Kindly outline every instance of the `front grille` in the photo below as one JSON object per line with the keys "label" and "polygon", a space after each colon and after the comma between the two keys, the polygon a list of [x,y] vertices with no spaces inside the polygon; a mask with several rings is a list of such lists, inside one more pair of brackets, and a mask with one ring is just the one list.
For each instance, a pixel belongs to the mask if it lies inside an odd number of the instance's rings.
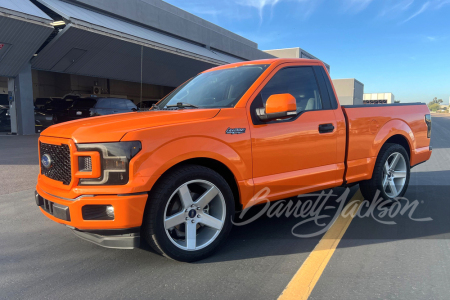
{"label": "front grille", "polygon": [[[40,143],[41,174],[45,175],[47,177],[57,181],[61,181],[65,185],[69,185],[71,181],[71,169],[70,150],[69,146],[65,144],[59,145],[55,145],[43,143]],[[46,153],[50,158],[51,166],[45,167],[42,162],[42,158]]]}

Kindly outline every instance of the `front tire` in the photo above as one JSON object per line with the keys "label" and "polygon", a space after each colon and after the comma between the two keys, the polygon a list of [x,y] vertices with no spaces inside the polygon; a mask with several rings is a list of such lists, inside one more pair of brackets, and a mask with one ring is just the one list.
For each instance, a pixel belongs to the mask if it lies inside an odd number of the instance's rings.
{"label": "front tire", "polygon": [[143,236],[155,251],[169,258],[180,261],[191,262],[203,259],[212,254],[226,239],[232,227],[231,219],[234,214],[234,198],[231,189],[224,178],[214,171],[206,167],[195,165],[184,165],[170,171],[161,178],[150,192],[143,222]]}
{"label": "front tire", "polygon": [[410,175],[410,169],[409,156],[406,150],[401,145],[397,144],[387,143],[381,149],[375,165],[372,178],[360,183],[361,192],[365,199],[370,201],[374,200],[378,190],[380,197],[386,200],[401,197],[405,194],[409,183]]}

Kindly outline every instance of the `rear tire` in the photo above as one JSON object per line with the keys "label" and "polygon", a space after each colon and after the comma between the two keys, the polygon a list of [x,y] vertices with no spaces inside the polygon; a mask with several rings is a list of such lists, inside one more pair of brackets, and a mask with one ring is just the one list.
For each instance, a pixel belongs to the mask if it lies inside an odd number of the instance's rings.
{"label": "rear tire", "polygon": [[372,177],[370,180],[360,182],[360,186],[361,192],[365,199],[370,201],[378,199],[374,199],[379,190],[379,194],[378,198],[382,198],[386,200],[401,197],[405,194],[409,183],[410,175],[410,165],[409,156],[406,150],[399,144],[386,143],[381,149],[377,158]]}
{"label": "rear tire", "polygon": [[143,230],[143,236],[153,249],[164,256],[178,261],[191,262],[203,259],[209,256],[224,243],[232,227],[231,219],[234,214],[234,198],[231,189],[223,177],[216,172],[206,167],[195,165],[184,165],[171,170],[160,179],[150,192],[145,212],[142,226]]}

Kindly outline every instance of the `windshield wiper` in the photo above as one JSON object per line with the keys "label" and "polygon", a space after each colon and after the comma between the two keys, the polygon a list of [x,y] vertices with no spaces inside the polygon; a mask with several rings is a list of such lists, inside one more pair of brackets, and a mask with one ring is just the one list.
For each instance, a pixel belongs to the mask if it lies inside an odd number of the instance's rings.
{"label": "windshield wiper", "polygon": [[189,103],[179,102],[177,104],[173,105],[169,105],[165,106],[168,108],[172,107],[183,108],[190,107],[195,108],[199,108],[199,107]]}

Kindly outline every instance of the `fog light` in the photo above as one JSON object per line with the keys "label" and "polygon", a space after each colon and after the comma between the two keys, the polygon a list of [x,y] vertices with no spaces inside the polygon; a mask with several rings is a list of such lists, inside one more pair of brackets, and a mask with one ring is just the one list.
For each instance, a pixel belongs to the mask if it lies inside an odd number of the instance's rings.
{"label": "fog light", "polygon": [[82,207],[82,215],[84,220],[114,220],[114,207],[111,205],[86,205]]}
{"label": "fog light", "polygon": [[112,206],[107,206],[106,209],[106,213],[108,217],[113,218],[114,218],[114,207]]}

